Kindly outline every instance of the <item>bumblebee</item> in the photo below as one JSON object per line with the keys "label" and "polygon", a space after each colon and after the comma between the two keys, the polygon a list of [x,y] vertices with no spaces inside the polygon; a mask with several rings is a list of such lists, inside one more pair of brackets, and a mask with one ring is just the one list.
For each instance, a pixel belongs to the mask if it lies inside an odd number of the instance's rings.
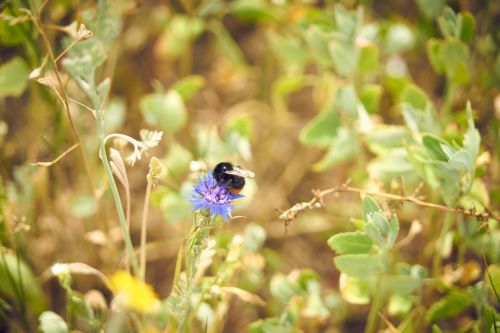
{"label": "bumblebee", "polygon": [[220,162],[214,167],[213,175],[218,184],[225,184],[230,192],[234,194],[238,194],[244,188],[245,184],[245,178],[252,178],[256,175],[254,173],[248,170],[242,168],[238,166],[235,166],[228,162]]}

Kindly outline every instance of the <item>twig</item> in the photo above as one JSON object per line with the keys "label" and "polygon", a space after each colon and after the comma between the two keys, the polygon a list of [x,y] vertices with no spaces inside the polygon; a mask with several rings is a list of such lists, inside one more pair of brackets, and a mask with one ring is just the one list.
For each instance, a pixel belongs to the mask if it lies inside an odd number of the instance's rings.
{"label": "twig", "polygon": [[344,192],[357,193],[381,197],[390,200],[405,202],[411,202],[420,206],[432,208],[476,218],[479,221],[486,221],[491,218],[500,221],[499,217],[485,208],[483,212],[476,211],[474,208],[470,209],[466,209],[462,207],[449,207],[424,201],[421,197],[417,197],[413,195],[409,196],[405,196],[382,192],[367,190],[353,187],[343,184],[344,185],[334,187],[321,191],[317,190],[313,190],[313,197],[310,201],[297,203],[288,209],[286,210],[277,210],[280,212],[279,219],[285,224],[285,228],[303,211],[307,209],[314,209],[324,207],[324,197],[330,194]]}
{"label": "twig", "polygon": [[51,166],[56,163],[60,160],[65,156],[71,152],[76,148],[78,147],[79,143],[77,143],[75,144],[66,150],[56,158],[54,160],[47,162],[37,162],[31,164],[33,165],[47,167]]}

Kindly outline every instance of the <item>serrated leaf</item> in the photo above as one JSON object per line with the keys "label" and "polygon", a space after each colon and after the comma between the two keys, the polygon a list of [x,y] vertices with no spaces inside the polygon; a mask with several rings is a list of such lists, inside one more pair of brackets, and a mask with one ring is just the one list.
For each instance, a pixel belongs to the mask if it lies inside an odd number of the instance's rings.
{"label": "serrated leaf", "polygon": [[337,131],[340,125],[340,120],[337,114],[333,111],[324,111],[318,115],[312,120],[301,130],[299,138],[300,142],[305,145],[315,145],[321,147],[325,147],[331,145],[337,134]]}
{"label": "serrated leaf", "polygon": [[334,258],[334,263],[338,270],[348,275],[359,278],[366,278],[374,276],[381,274],[384,270],[384,266],[381,261],[380,257],[376,255],[364,254],[344,254],[346,255],[341,255]]}
{"label": "serrated leaf", "polygon": [[464,310],[472,304],[472,300],[469,296],[462,292],[454,291],[442,298],[431,306],[427,313],[426,318],[427,322],[434,322],[443,319],[450,318],[458,314]]}
{"label": "serrated leaf", "polygon": [[329,238],[327,242],[331,249],[340,254],[358,254],[369,253],[372,248],[373,243],[370,237],[364,233],[359,231],[357,232],[346,232],[337,234]]}

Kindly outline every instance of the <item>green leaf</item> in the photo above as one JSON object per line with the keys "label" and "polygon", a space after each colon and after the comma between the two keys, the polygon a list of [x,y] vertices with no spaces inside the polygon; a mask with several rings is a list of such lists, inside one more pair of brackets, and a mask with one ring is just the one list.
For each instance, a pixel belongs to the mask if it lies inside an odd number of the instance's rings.
{"label": "green leaf", "polygon": [[165,190],[154,195],[159,197],[153,197],[153,200],[159,203],[160,212],[162,213],[164,221],[169,224],[174,224],[189,221],[192,216],[190,212],[191,207],[187,200],[185,195],[171,190]]}
{"label": "green leaf", "polygon": [[435,136],[429,134],[425,134],[422,138],[422,142],[424,146],[427,150],[432,158],[441,161],[448,161],[448,157],[444,150],[443,151],[442,146],[449,146],[446,142],[439,138]]}
{"label": "green leaf", "polygon": [[450,318],[458,314],[464,310],[472,304],[471,298],[466,294],[462,292],[454,291],[442,298],[431,306],[427,313],[426,318],[427,322],[434,322],[443,319]]}
{"label": "green leaf", "polygon": [[467,46],[463,43],[457,40],[456,39],[445,41],[440,50],[442,60],[443,58],[444,66],[447,78],[458,84],[465,84],[468,80],[468,70],[466,62],[468,61],[469,56],[469,52]]}
{"label": "green leaf", "polygon": [[334,65],[337,74],[348,78],[353,77],[356,71],[359,57],[360,57],[360,49],[355,46],[356,45],[339,40],[328,43],[329,49]]}
{"label": "green leaf", "polygon": [[359,102],[355,89],[353,85],[349,85],[347,86],[338,88],[336,93],[335,106],[335,110],[346,114],[354,119],[358,116],[357,106]]}
{"label": "green leaf", "polygon": [[187,149],[180,145],[176,141],[172,141],[169,147],[168,153],[162,162],[166,167],[169,175],[174,179],[182,179],[183,175],[187,173],[189,169],[189,165],[193,158],[192,153]]}
{"label": "green leaf", "polygon": [[435,18],[441,11],[445,2],[445,0],[418,0],[416,1],[420,11],[429,19]]}
{"label": "green leaf", "polygon": [[383,289],[389,291],[400,296],[406,296],[411,294],[415,291],[422,286],[422,281],[416,278],[409,275],[387,275],[382,279]]}
{"label": "green leaf", "polygon": [[264,228],[258,224],[252,223],[247,225],[244,232],[244,243],[246,248],[254,252],[258,252],[262,247],[266,239],[266,232]]}
{"label": "green leaf", "polygon": [[241,50],[238,45],[233,39],[225,27],[217,21],[214,20],[209,23],[209,29],[214,33],[216,40],[216,45],[220,53],[224,58],[228,60],[234,65],[240,67],[245,67],[247,64],[244,56]]}
{"label": "green leaf", "polygon": [[382,212],[380,210],[379,212],[375,212],[367,214],[367,222],[365,226],[365,232],[376,242],[381,246],[392,245],[388,240],[389,228],[389,222]]}
{"label": "green leaf", "polygon": [[339,287],[342,297],[348,302],[354,304],[367,304],[370,302],[371,290],[372,281],[371,281],[366,277],[363,279],[359,279],[354,277],[341,272],[339,280]]}
{"label": "green leaf", "polygon": [[364,215],[365,215],[365,219],[368,220],[368,218],[369,214],[377,212],[382,212],[382,210],[376,200],[372,198],[373,197],[366,195],[363,199],[362,203]]}
{"label": "green leaf", "polygon": [[441,16],[438,17],[438,24],[442,33],[447,39],[451,39],[459,36],[456,36],[457,17],[454,11],[449,7],[445,7],[443,11]]}
{"label": "green leaf", "polygon": [[70,208],[73,215],[79,218],[84,218],[92,216],[96,211],[96,204],[94,196],[88,195],[82,195],[73,199],[70,204]]}
{"label": "green leaf", "polygon": [[371,132],[367,134],[365,140],[369,147],[371,151],[377,154],[384,154],[396,148],[404,147],[404,145],[412,141],[412,137],[409,132],[406,128],[402,126],[386,125],[381,125],[374,128]]}
{"label": "green leaf", "polygon": [[404,89],[401,95],[401,102],[409,104],[418,110],[425,110],[430,103],[430,101],[425,93],[418,87],[413,84],[407,84]]}
{"label": "green leaf", "polygon": [[324,111],[318,115],[312,120],[301,130],[299,138],[300,142],[305,145],[315,145],[320,147],[324,147],[329,146],[333,142],[337,135],[337,131],[340,125],[340,120],[336,112],[332,111]]}
{"label": "green leaf", "polygon": [[328,151],[321,161],[318,162],[313,165],[313,170],[319,172],[335,166],[352,158],[356,156],[359,150],[358,142],[356,136],[354,132],[344,127],[340,127],[335,138],[332,143]]}
{"label": "green leaf", "polygon": [[360,52],[358,66],[358,70],[361,72],[368,72],[372,71],[376,69],[379,62],[379,49],[377,45],[369,45],[371,46],[361,47]]}
{"label": "green leaf", "polygon": [[282,36],[275,33],[269,34],[270,44],[271,48],[273,52],[285,67],[298,68],[302,68],[306,63],[309,57],[307,50],[302,45],[300,40],[296,37],[291,35],[287,36]]}
{"label": "green leaf", "polygon": [[224,126],[224,136],[230,135],[230,133],[235,132],[242,137],[249,139],[253,138],[253,132],[254,123],[252,119],[249,115],[245,114],[236,114],[230,117]]}
{"label": "green leaf", "polygon": [[442,53],[441,49],[444,42],[440,40],[432,38],[427,41],[426,49],[427,51],[427,55],[433,68],[436,72],[436,73],[440,74],[444,72],[445,62],[443,58],[442,57]]}
{"label": "green leaf", "polygon": [[25,20],[19,19],[23,16],[27,18],[26,14],[19,11],[19,7],[23,7],[18,4],[15,5],[5,6],[0,14],[4,15],[0,19],[0,45],[7,47],[12,46],[19,45],[27,42],[27,36],[34,36],[33,29],[33,25],[31,20]]}
{"label": "green leaf", "polygon": [[253,23],[265,21],[265,22],[278,20],[280,16],[278,12],[274,8],[263,1],[249,0],[238,0],[230,3],[229,9],[236,16],[241,20],[246,22]]}
{"label": "green leaf", "polygon": [[439,327],[438,325],[434,324],[432,327],[432,333],[443,333],[443,332]]}
{"label": "green leaf", "polygon": [[405,120],[406,124],[412,131],[421,133],[426,132],[435,134],[440,133],[440,130],[438,121],[434,111],[431,105],[427,105],[427,108],[422,111],[416,108],[407,102],[402,105],[403,112],[403,116]]}
{"label": "green leaf", "polygon": [[383,91],[382,86],[375,84],[364,84],[359,95],[360,102],[362,102],[366,109],[370,113],[378,113],[379,109],[380,101]]}
{"label": "green leaf", "polygon": [[40,322],[40,330],[44,333],[66,333],[69,331],[68,326],[64,320],[57,314],[51,311],[46,311],[41,314],[39,318]]}
{"label": "green leaf", "polygon": [[[418,175],[415,166],[410,160],[408,153],[404,148],[395,148],[382,153],[378,151],[381,155],[369,161],[367,166],[368,172],[371,177],[384,181],[385,183],[389,183],[393,180],[403,176],[407,182],[412,183],[418,181]],[[374,147],[371,147],[372,150]]]}
{"label": "green leaf", "polygon": [[189,75],[177,81],[172,87],[172,89],[176,90],[180,95],[183,99],[185,101],[191,98],[195,94],[204,86],[206,82],[204,77],[199,75]]}
{"label": "green leaf", "polygon": [[330,67],[333,63],[329,50],[327,45],[328,35],[315,26],[311,26],[305,33],[305,39],[309,49],[311,50],[312,55],[319,64],[324,67]]}
{"label": "green leaf", "polygon": [[389,223],[389,228],[388,232],[387,241],[389,245],[393,245],[396,241],[397,237],[399,233],[399,223],[398,219],[396,215],[393,215],[390,220]]}
{"label": "green leaf", "polygon": [[468,125],[468,129],[464,135],[463,146],[470,154],[475,166],[475,162],[479,153],[480,144],[481,138],[479,132],[475,127],[472,114],[472,110],[469,102],[467,103],[466,112]]}
{"label": "green leaf", "polygon": [[174,90],[169,90],[166,94],[160,93],[156,93],[144,96],[140,102],[140,108],[146,123],[159,128],[167,134],[170,134],[177,131],[183,127],[187,119],[187,112],[183,101],[179,93]]}
{"label": "green leaf", "polygon": [[392,294],[389,300],[388,309],[388,313],[393,316],[400,317],[398,318],[403,318],[407,316],[411,309],[413,304],[412,298],[411,297],[396,295],[398,294]]}
{"label": "green leaf", "polygon": [[118,97],[112,97],[107,104],[104,111],[104,117],[105,133],[111,133],[115,132],[122,126],[125,119],[126,112],[126,108],[125,99]]}
{"label": "green leaf", "polygon": [[397,23],[390,26],[387,32],[385,43],[385,51],[389,53],[396,53],[405,51],[410,49],[414,47],[415,43],[415,37],[413,31],[406,25],[401,23]]}
{"label": "green leaf", "polygon": [[473,41],[475,30],[475,19],[473,15],[468,12],[464,12],[459,15],[459,19],[461,23],[460,36],[460,40],[461,40],[466,43],[469,43]]}
{"label": "green leaf", "polygon": [[344,254],[346,255],[341,255],[334,258],[334,262],[337,269],[342,272],[348,275],[359,278],[365,278],[377,275],[383,273],[384,267],[378,255],[362,254]]}
{"label": "green leaf", "polygon": [[473,171],[474,167],[471,157],[468,151],[460,150],[452,155],[448,162],[452,168],[453,168],[458,171],[465,172],[469,172]]}
{"label": "green leaf", "polygon": [[193,42],[205,29],[205,22],[199,17],[176,14],[169,21],[164,30],[158,39],[155,48],[156,53],[160,56],[169,57],[167,58],[175,59],[180,57],[188,52],[188,49]]}
{"label": "green leaf", "polygon": [[356,231],[358,232],[346,232],[337,234],[329,238],[327,242],[332,249],[339,254],[358,254],[369,253],[372,248],[373,243],[370,237],[363,232]]}
{"label": "green leaf", "polygon": [[1,65],[0,66],[0,99],[6,97],[10,96],[15,97],[19,97],[23,93],[26,88],[28,80],[29,69],[25,61],[20,57],[16,56],[9,61]]}
{"label": "green leaf", "polygon": [[291,297],[303,293],[298,283],[290,281],[285,275],[281,274],[277,274],[272,277],[269,285],[270,291],[273,297],[274,297],[284,304],[286,304]]}
{"label": "green leaf", "polygon": [[33,313],[38,314],[45,310],[46,306],[42,291],[36,278],[28,265],[13,253],[4,251],[6,250],[0,248],[0,293],[25,304]]}

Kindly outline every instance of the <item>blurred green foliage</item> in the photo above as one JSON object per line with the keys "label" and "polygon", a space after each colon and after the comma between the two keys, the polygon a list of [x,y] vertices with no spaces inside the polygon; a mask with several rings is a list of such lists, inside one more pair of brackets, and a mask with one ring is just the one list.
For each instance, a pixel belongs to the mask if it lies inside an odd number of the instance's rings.
{"label": "blurred green foliage", "polygon": [[[498,1],[470,2],[417,0],[408,2],[223,0],[149,2],[100,0],[96,2],[8,0],[0,4],[0,242],[0,330],[56,332],[78,331],[211,332],[376,332],[384,328],[397,332],[497,332],[499,327],[500,235],[498,216],[500,197],[500,74],[499,37],[496,20],[500,12]],[[148,219],[147,280],[159,293],[159,306],[152,314],[120,309],[120,300],[105,282],[112,272],[127,266],[133,247],[125,260],[123,241],[137,246],[142,212],[149,151],[167,167],[151,194],[152,211]],[[198,174],[226,160],[256,171],[256,180],[248,180],[231,223],[207,225],[205,217],[193,213],[187,199]],[[299,203],[308,200],[311,189],[344,186],[349,183],[362,194],[360,200],[342,191],[310,208]],[[115,189],[105,152],[113,146],[119,154],[111,159],[115,170],[121,165],[119,188]],[[143,127],[164,132],[158,148],[145,138],[134,139]],[[284,234],[275,209],[299,209]],[[50,269],[57,262],[84,262],[98,270],[83,265],[59,274]],[[137,165],[124,167],[132,155]],[[121,237],[116,221],[123,222]],[[51,282],[57,275],[61,288]]]}

